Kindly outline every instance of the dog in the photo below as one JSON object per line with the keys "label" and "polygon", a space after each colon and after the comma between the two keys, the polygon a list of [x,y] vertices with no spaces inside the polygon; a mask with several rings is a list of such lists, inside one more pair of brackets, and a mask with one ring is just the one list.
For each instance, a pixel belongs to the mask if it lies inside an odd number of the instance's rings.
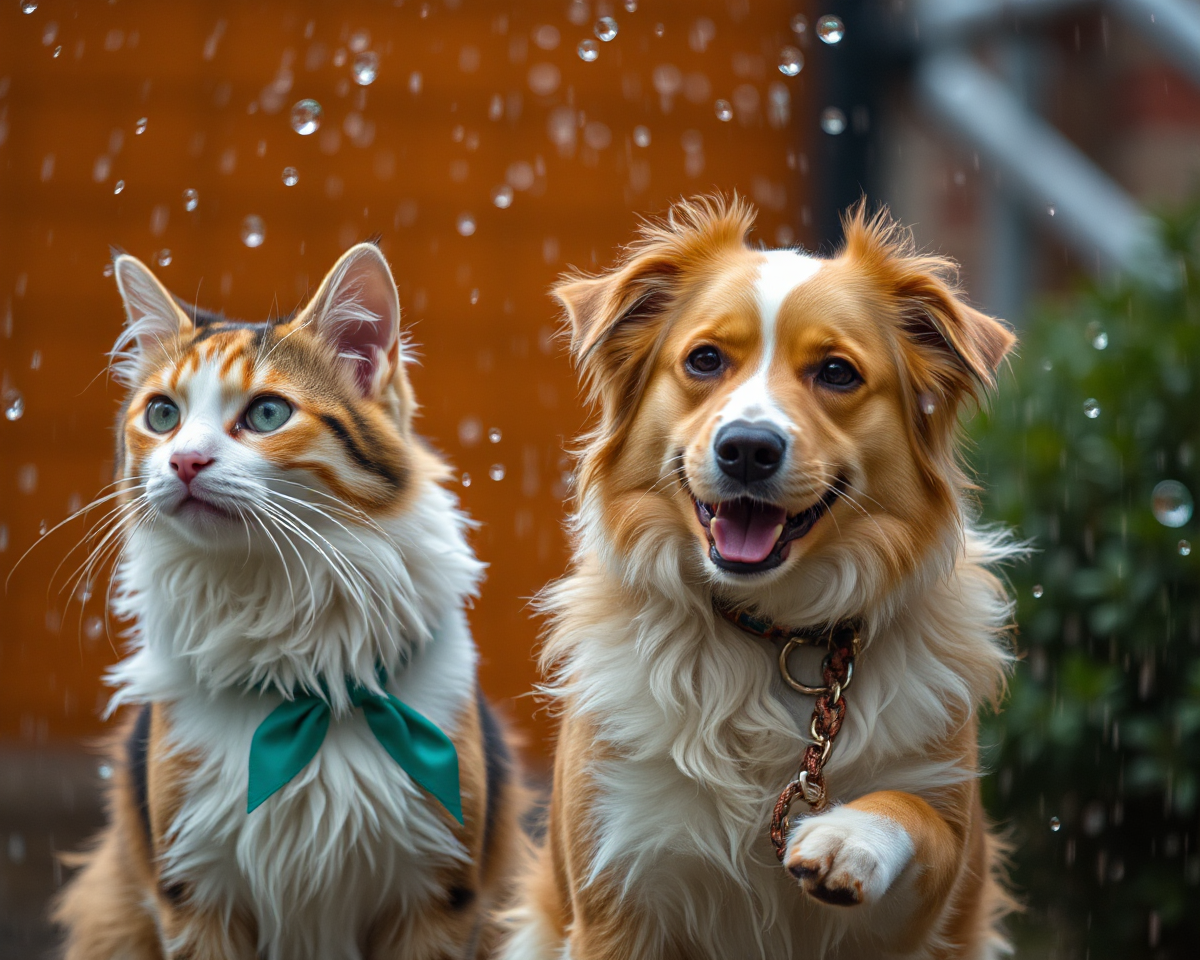
{"label": "dog", "polygon": [[910,237],[883,212],[870,216],[862,203],[846,215],[844,245],[829,258],[750,246],[754,210],[735,196],[678,202],[664,221],[647,223],[616,265],[597,276],[568,274],[553,289],[569,321],[570,349],[597,417],[578,458],[571,571],[544,593],[546,694],[560,718],[546,836],[525,878],[502,955],[507,960],[678,958],[995,958],[1007,950],[999,920],[1013,906],[1003,878],[1003,846],[985,819],[978,788],[977,710],[1001,694],[1012,656],[1006,635],[1013,608],[993,568],[1021,550],[1008,535],[976,524],[957,434],[961,408],[989,392],[1014,337],[1004,325],[968,306],[952,282],[952,263],[915,252]]}
{"label": "dog", "polygon": [[523,795],[508,735],[478,690],[476,650],[464,612],[483,573],[465,538],[469,523],[446,486],[449,469],[412,429],[416,404],[405,368],[397,289],[387,262],[374,244],[359,244],[337,261],[308,305],[294,317],[250,324],[182,305],[135,257],[118,256],[113,266],[129,321],[114,351],[114,372],[128,393],[117,419],[117,488],[98,527],[95,565],[117,551],[114,610],[132,626],[128,654],[112,671],[113,709],[129,704],[129,714],[114,742],[108,823],[58,902],[55,919],[66,928],[66,960],[369,960],[487,956],[494,941],[491,908],[503,901],[523,842],[518,824]]}

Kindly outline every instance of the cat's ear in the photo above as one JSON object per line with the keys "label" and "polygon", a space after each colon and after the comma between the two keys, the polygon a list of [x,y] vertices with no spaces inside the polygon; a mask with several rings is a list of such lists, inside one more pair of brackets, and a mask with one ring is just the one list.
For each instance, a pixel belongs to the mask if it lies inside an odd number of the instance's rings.
{"label": "cat's ear", "polygon": [[377,400],[395,376],[400,360],[400,308],[397,288],[386,259],[375,244],[361,243],[347,251],[324,279],[316,295],[299,319],[314,324],[317,335],[325,339],[335,348],[337,355],[347,363],[363,396]]}
{"label": "cat's ear", "polygon": [[140,371],[155,358],[165,353],[169,344],[179,337],[193,332],[192,322],[149,268],[136,258],[122,253],[114,259],[114,274],[126,311],[126,324],[112,352],[114,374],[128,386],[140,378]]}

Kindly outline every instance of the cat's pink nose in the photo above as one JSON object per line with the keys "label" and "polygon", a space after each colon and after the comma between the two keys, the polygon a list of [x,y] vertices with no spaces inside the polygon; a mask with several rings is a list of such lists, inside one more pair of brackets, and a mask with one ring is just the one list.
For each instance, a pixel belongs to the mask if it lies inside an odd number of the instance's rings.
{"label": "cat's pink nose", "polygon": [[213,462],[213,459],[197,452],[192,451],[188,452],[176,453],[170,457],[170,465],[185,485],[189,485],[198,473]]}

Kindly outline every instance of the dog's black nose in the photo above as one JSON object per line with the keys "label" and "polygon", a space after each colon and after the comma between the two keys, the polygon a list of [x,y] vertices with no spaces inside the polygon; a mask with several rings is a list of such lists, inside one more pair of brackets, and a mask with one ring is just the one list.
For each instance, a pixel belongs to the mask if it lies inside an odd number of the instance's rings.
{"label": "dog's black nose", "polygon": [[717,432],[714,442],[715,455],[722,472],[743,484],[766,479],[776,473],[782,461],[786,447],[786,440],[777,430],[766,424],[738,420],[726,424]]}

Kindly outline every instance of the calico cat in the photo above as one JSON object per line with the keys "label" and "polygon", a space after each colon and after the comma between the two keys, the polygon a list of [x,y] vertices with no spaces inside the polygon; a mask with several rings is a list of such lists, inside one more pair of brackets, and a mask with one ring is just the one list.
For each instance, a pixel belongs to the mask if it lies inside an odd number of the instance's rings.
{"label": "calico cat", "polygon": [[279,322],[242,323],[180,304],[133,256],[118,256],[113,266],[129,321],[113,353],[115,374],[128,392],[117,421],[122,553],[116,572],[115,612],[132,623],[128,654],[110,673],[117,690],[110,709],[130,705],[116,748],[109,821],[58,902],[55,917],[66,929],[66,960],[302,960],[476,957],[488,952],[494,933],[489,911],[499,902],[518,851],[521,794],[508,739],[478,692],[476,651],[464,613],[483,572],[463,534],[469,523],[444,485],[448,467],[413,433],[414,397],[405,371],[397,289],[385,259],[375,245],[359,244],[342,256],[303,311]]}

